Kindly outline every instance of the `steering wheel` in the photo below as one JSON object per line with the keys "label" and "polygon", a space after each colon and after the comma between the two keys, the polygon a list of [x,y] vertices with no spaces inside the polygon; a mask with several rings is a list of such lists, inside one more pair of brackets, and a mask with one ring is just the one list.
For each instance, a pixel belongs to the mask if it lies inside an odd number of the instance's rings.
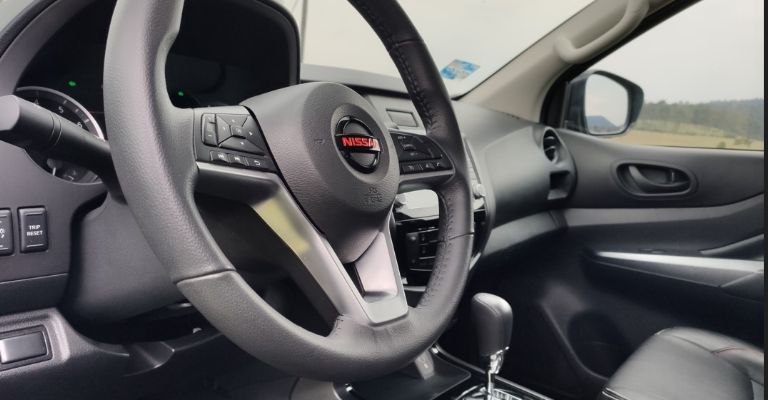
{"label": "steering wheel", "polygon": [[[426,128],[425,145],[442,155],[441,169],[401,175],[394,140],[370,103],[351,89],[335,83],[306,83],[263,94],[230,107],[183,109],[172,106],[165,80],[165,62],[180,25],[184,0],[118,0],[112,19],[105,61],[104,84],[105,110],[116,171],[128,205],[152,248],[181,292],[220,332],[250,354],[290,374],[320,380],[347,382],[380,376],[407,364],[435,342],[447,325],[461,297],[467,277],[473,237],[472,210],[465,151],[450,99],[424,42],[396,0],[350,0],[381,39],[393,59]],[[332,331],[324,336],[303,329],[276,311],[249,286],[220,249],[202,219],[195,201],[195,193],[208,193],[246,203],[285,244],[301,266],[291,266],[301,289],[318,307],[334,314]],[[439,235],[434,270],[418,306],[407,306],[389,231],[389,217],[399,187],[430,188],[438,194],[440,206]],[[227,135],[252,135],[261,156],[249,158],[237,153],[222,156],[204,145],[206,129],[227,126]],[[217,157],[229,157],[226,161],[255,169],[215,163]],[[274,252],[253,242],[253,251]],[[360,281],[353,281],[346,268],[353,268]],[[230,122],[215,124],[222,117]]]}

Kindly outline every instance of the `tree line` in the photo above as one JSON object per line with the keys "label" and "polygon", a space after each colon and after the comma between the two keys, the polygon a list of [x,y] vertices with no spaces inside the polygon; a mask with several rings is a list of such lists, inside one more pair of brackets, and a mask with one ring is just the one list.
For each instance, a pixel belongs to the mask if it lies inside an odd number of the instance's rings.
{"label": "tree line", "polygon": [[645,103],[635,129],[685,134],[730,137],[751,140],[764,140],[764,99],[745,100],[715,101],[703,103],[689,103],[685,102],[669,103],[662,101]]}

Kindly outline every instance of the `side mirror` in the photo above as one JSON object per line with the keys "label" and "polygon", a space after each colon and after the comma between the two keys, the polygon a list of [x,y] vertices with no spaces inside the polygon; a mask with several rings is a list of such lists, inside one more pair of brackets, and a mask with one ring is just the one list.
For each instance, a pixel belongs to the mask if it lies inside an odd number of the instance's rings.
{"label": "side mirror", "polygon": [[563,127],[568,129],[599,136],[619,135],[624,133],[635,123],[639,116],[644,102],[644,92],[639,86],[619,76],[603,71],[588,71],[570,82],[566,91],[566,101],[565,105]]}

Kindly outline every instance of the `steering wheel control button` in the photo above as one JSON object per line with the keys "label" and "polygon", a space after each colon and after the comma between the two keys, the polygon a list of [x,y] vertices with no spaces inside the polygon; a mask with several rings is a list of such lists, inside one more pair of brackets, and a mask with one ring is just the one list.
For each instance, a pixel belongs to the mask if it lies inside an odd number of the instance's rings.
{"label": "steering wheel control button", "polygon": [[423,168],[420,164],[416,163],[411,163],[413,164],[402,164],[401,167],[401,173],[406,174],[414,173],[423,172]]}
{"label": "steering wheel control button", "polygon": [[244,129],[242,126],[231,126],[232,137],[241,138],[245,139],[246,137]]}
{"label": "steering wheel control button", "polygon": [[361,172],[368,173],[373,172],[378,164],[381,148],[379,140],[372,135],[370,130],[361,122],[350,117],[345,117],[338,123],[336,137],[336,141],[337,147],[341,154],[351,167]]}
{"label": "steering wheel control button", "polygon": [[4,210],[0,210],[0,255],[9,255],[13,253],[13,233],[12,218],[11,211],[7,209],[2,209]]}
{"label": "steering wheel control button", "polygon": [[429,172],[447,170],[452,168],[450,163],[438,146],[429,138],[423,135],[398,132],[390,132],[395,142],[402,173],[407,174],[422,172]]}
{"label": "steering wheel control button", "polygon": [[249,115],[227,114],[217,114],[217,116],[223,120],[226,124],[233,128],[236,127],[242,127]]}
{"label": "steering wheel control button", "polygon": [[230,155],[230,160],[232,164],[236,164],[248,167],[249,165],[248,161],[246,157],[239,155],[234,154]]}
{"label": "steering wheel control button", "polygon": [[249,153],[251,154],[264,155],[266,154],[264,150],[247,139],[235,137],[232,137],[219,144],[221,148]]}
{"label": "steering wheel control button", "polygon": [[410,174],[424,172],[431,172],[448,170],[452,169],[450,165],[447,161],[443,159],[444,160],[436,160],[416,162],[410,162],[400,163],[401,169],[401,174]]}
{"label": "steering wheel control button", "polygon": [[210,161],[213,162],[229,164],[230,163],[229,154],[219,151],[210,151]]}
{"label": "steering wheel control button", "polygon": [[437,170],[450,170],[451,168],[450,162],[449,164],[447,160],[436,160],[433,162]]}
{"label": "steering wheel control button", "polygon": [[219,143],[223,142],[232,136],[230,125],[226,123],[226,121],[217,115],[217,123],[216,121],[218,139]]}
{"label": "steering wheel control button", "polygon": [[202,126],[203,142],[208,145],[215,146],[218,144],[218,137],[217,132],[215,114],[204,114],[202,117]]}
{"label": "steering wheel control button", "polygon": [[33,208],[23,208],[18,210],[20,227],[20,251],[26,253],[44,251],[48,249],[48,238],[47,215],[45,208],[39,207]]}
{"label": "steering wheel control button", "polygon": [[265,147],[261,132],[254,118],[248,116],[244,124],[242,129],[243,133],[243,137],[247,139],[258,146]]}
{"label": "steering wheel control button", "polygon": [[39,357],[44,356],[48,353],[45,338],[42,332],[38,331],[36,332],[26,333],[0,339],[0,364],[8,364]]}
{"label": "steering wheel control button", "polygon": [[270,159],[262,157],[256,158],[248,158],[248,163],[249,163],[248,167],[252,169],[266,171],[275,171],[275,167]]}

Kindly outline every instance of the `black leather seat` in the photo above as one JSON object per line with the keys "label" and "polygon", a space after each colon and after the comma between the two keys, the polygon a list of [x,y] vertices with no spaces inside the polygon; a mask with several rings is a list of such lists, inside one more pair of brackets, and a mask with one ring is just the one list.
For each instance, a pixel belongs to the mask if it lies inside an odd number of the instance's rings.
{"label": "black leather seat", "polygon": [[691,328],[673,328],[659,332],[643,344],[616,373],[603,390],[600,399],[605,400],[746,400],[764,399],[764,353],[761,349],[733,338],[710,332]]}

